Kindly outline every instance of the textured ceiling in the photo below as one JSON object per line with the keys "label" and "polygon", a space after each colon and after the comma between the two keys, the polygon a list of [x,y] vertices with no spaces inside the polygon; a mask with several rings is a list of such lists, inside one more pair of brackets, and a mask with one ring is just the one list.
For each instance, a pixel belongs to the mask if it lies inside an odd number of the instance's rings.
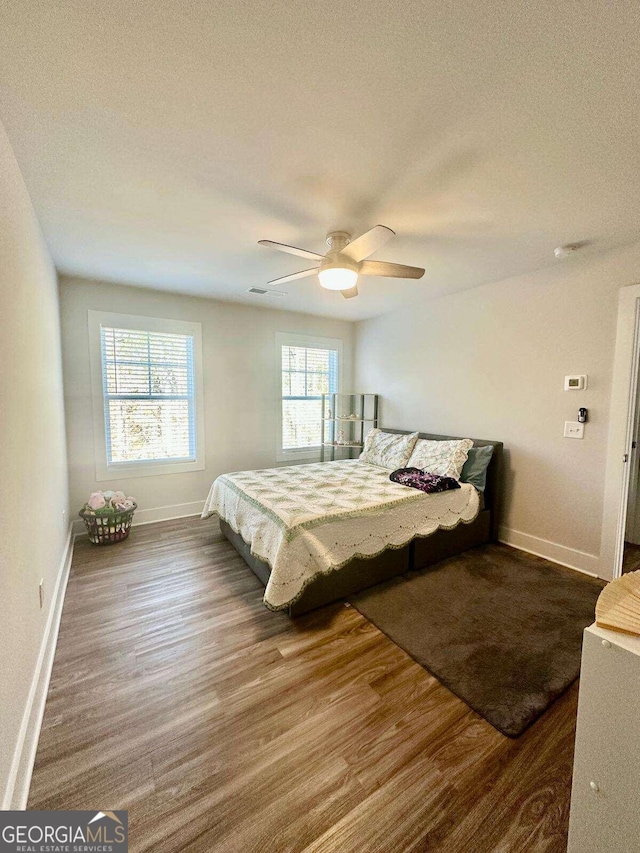
{"label": "textured ceiling", "polygon": [[[286,2],[258,0],[224,2],[4,0],[0,9],[0,112],[58,267],[63,272],[353,319],[373,316],[414,301],[553,265],[553,247],[572,240],[590,240],[594,252],[640,237],[640,147],[637,140],[640,98],[639,15],[637,2],[473,0],[466,2]],[[261,237],[323,251],[326,231],[340,228],[358,234],[379,222],[398,232],[375,258],[426,267],[422,281],[363,279],[360,298],[347,301],[309,279],[283,286],[289,295],[279,300],[250,296],[245,289],[305,267],[306,262],[256,246]]]}

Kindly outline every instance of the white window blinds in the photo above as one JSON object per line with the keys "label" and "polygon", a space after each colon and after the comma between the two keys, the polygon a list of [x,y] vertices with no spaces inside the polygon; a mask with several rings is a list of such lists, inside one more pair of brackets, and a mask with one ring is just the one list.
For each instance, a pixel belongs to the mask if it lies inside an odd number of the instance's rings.
{"label": "white window blinds", "polygon": [[107,464],[142,461],[171,461],[188,462],[196,459],[196,433],[194,377],[194,339],[192,335],[152,332],[101,326],[100,330]]}
{"label": "white window blinds", "polygon": [[292,450],[319,447],[321,443],[322,394],[337,392],[338,352],[332,349],[300,346],[282,345],[282,450]]}

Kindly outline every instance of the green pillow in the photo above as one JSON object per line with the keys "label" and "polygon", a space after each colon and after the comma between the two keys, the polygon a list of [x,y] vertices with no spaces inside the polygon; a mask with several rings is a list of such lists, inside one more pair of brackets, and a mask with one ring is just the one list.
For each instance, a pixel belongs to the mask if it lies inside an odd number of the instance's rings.
{"label": "green pillow", "polygon": [[487,470],[494,449],[492,445],[485,445],[487,446],[473,447],[469,450],[467,460],[464,465],[459,479],[463,482],[472,484],[480,493],[485,491]]}

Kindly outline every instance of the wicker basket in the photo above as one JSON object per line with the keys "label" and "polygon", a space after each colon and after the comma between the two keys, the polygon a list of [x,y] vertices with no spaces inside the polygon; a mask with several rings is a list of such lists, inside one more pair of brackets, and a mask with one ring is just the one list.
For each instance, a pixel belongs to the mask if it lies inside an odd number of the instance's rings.
{"label": "wicker basket", "polygon": [[120,511],[105,512],[101,510],[90,512],[83,508],[78,515],[84,520],[90,541],[95,544],[113,544],[125,540],[129,534],[134,513],[137,506],[135,503],[131,509]]}

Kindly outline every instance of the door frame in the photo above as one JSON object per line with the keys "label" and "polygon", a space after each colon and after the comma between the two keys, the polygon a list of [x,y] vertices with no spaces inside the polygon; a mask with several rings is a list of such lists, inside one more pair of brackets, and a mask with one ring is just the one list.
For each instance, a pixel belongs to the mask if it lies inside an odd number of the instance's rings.
{"label": "door frame", "polygon": [[[625,526],[623,542],[631,542],[640,546],[640,541],[635,541],[640,538],[640,526],[637,509],[639,493],[638,489],[640,477],[640,448],[638,444],[638,434],[640,422],[640,393],[636,393],[636,403],[634,414],[631,441],[631,450],[629,456],[629,484],[627,492],[627,504],[625,516]],[[637,380],[640,382],[640,372]]]}
{"label": "door frame", "polygon": [[602,574],[610,574],[614,579],[621,576],[624,551],[624,538],[628,504],[632,446],[634,438],[635,414],[638,401],[638,387],[640,352],[640,283],[621,288],[619,294],[616,342],[612,382],[603,515],[601,551]]}

